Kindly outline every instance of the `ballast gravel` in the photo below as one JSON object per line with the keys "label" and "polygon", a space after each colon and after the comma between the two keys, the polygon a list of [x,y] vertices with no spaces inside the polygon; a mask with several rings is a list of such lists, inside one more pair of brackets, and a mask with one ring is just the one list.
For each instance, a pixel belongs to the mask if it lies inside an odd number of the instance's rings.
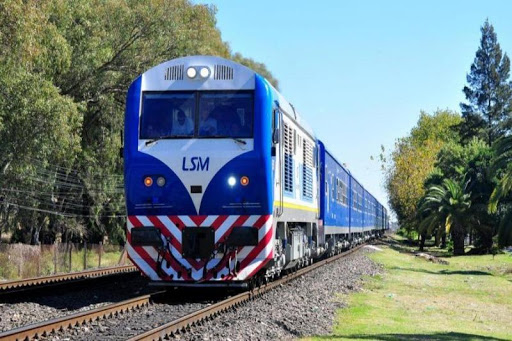
{"label": "ballast gravel", "polygon": [[379,273],[380,267],[365,255],[374,250],[363,249],[337,261],[313,271],[270,292],[242,307],[237,310],[222,315],[216,319],[192,330],[188,333],[177,336],[183,340],[205,341],[210,340],[286,340],[307,336],[329,334],[332,330],[336,310],[345,306],[342,295],[354,291],[360,291],[363,280],[362,276],[374,276]]}
{"label": "ballast gravel", "polygon": [[43,294],[11,294],[16,297],[6,302],[0,301],[0,332],[43,321],[83,311],[88,310],[143,294],[155,290],[147,286],[147,280],[143,279],[139,274],[125,275],[113,278],[111,282],[101,284],[91,281],[91,285],[83,285],[79,288],[71,287],[58,286]]}
{"label": "ballast gravel", "polygon": [[[332,330],[336,310],[345,306],[343,295],[355,291],[361,290],[362,276],[373,276],[379,273],[380,267],[369,259],[366,254],[375,250],[364,248],[348,256],[296,279],[262,296],[235,310],[231,311],[186,332],[175,336],[175,339],[199,341],[216,340],[288,340],[310,335],[328,335]],[[196,302],[167,304],[163,303],[156,303],[144,308],[109,319],[97,321],[89,325],[71,329],[49,336],[49,340],[125,340],[204,307],[216,301],[208,302],[197,298]]]}

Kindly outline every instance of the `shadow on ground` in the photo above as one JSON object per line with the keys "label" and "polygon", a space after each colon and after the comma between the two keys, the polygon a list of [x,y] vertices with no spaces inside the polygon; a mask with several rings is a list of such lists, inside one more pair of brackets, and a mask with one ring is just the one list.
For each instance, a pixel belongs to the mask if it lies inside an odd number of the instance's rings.
{"label": "shadow on ground", "polygon": [[414,243],[411,243],[407,241],[400,242],[393,239],[384,239],[386,240],[381,240],[376,243],[381,242],[381,244],[387,245],[392,249],[398,252],[403,253],[411,254],[413,255],[419,252],[427,253],[428,254],[435,257],[444,259],[454,257],[445,251],[433,250],[429,248],[433,248],[436,245],[425,244],[425,251],[420,251],[418,245]]}
{"label": "shadow on ground", "polygon": [[463,270],[452,271],[446,270],[432,271],[423,269],[407,268],[399,267],[393,266],[395,267],[390,267],[390,269],[397,270],[409,271],[414,272],[418,272],[437,275],[463,275],[484,276],[495,276],[491,273],[482,271],[470,270],[465,271]]}
{"label": "shadow on ground", "polygon": [[447,333],[416,334],[376,334],[372,335],[364,334],[355,334],[341,337],[339,336],[322,336],[318,339],[327,340],[337,340],[341,339],[348,340],[355,339],[366,340],[389,341],[401,340],[406,341],[422,341],[426,340],[433,341],[510,341],[506,339],[484,336],[473,334],[451,332]]}
{"label": "shadow on ground", "polygon": [[442,252],[431,250],[428,249],[428,246],[426,246],[424,251],[419,251],[417,247],[418,246],[414,246],[414,249],[411,249],[412,245],[408,247],[401,244],[395,241],[388,241],[381,243],[400,253],[411,254],[409,255],[414,255],[419,252],[427,253],[428,254],[435,257],[444,259],[448,259],[452,257],[451,255],[446,253],[447,252]]}

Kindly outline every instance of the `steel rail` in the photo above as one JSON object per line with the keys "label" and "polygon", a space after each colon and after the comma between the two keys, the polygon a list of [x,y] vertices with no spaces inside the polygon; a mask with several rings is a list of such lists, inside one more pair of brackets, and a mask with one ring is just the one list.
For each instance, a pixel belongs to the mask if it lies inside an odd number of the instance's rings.
{"label": "steel rail", "polygon": [[145,295],[93,309],[66,316],[21,327],[0,333],[0,341],[17,341],[30,340],[36,338],[45,337],[51,333],[74,327],[100,319],[109,317],[132,310],[146,306],[159,295],[165,294],[165,290],[154,293]]}
{"label": "steel rail", "polygon": [[186,330],[196,325],[213,318],[229,310],[240,306],[283,284],[325,265],[340,259],[360,249],[364,244],[327,259],[317,262],[310,266],[301,269],[297,271],[284,276],[277,280],[256,288],[251,291],[242,293],[182,317],[153,329],[129,339],[131,341],[165,340],[169,337]]}
{"label": "steel rail", "polygon": [[19,280],[0,282],[0,293],[22,291],[46,285],[62,284],[63,282],[77,280],[101,277],[111,275],[133,272],[137,271],[136,267],[132,265],[125,265],[123,266],[107,267],[103,268],[78,272],[59,274],[48,276],[31,278]]}

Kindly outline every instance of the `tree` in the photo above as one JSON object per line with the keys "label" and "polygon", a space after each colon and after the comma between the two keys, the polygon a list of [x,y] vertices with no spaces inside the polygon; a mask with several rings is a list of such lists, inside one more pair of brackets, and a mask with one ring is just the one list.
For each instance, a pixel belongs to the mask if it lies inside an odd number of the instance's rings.
{"label": "tree", "polygon": [[391,164],[385,165],[386,187],[390,200],[390,205],[397,215],[401,226],[408,226],[410,230],[417,228],[417,203],[425,194],[424,182],[433,170],[437,155],[443,145],[458,138],[456,132],[451,129],[460,122],[460,116],[448,110],[437,110],[432,116],[422,111],[417,124],[408,136],[398,140],[395,145],[395,149],[391,155]]}
{"label": "tree", "polygon": [[265,64],[257,62],[250,58],[243,57],[240,53],[235,53],[232,57],[233,61],[237,62],[250,68],[258,73],[265,78],[279,91],[279,82],[271,73],[267,68]]}
{"label": "tree", "polygon": [[455,181],[467,180],[467,189],[471,194],[470,198],[471,202],[471,209],[468,213],[467,220],[471,241],[474,234],[476,236],[474,243],[476,250],[483,252],[488,252],[491,250],[497,222],[495,215],[489,213],[487,207],[494,185],[492,175],[488,172],[494,153],[493,149],[484,141],[478,138],[474,138],[464,145],[454,142],[448,143],[442,148],[437,157],[436,168],[442,175],[444,179],[452,179]]}
{"label": "tree", "polygon": [[496,177],[498,181],[496,186],[493,191],[489,201],[489,212],[497,214],[499,218],[498,237],[498,242],[499,246],[512,245],[512,199],[511,195],[512,189],[512,136],[508,136],[497,140],[493,147],[496,155],[493,161],[490,173]]}
{"label": "tree", "polygon": [[464,121],[458,127],[461,138],[465,141],[477,136],[487,141],[489,145],[503,134],[504,129],[511,127],[512,101],[512,88],[508,81],[510,69],[510,61],[507,55],[503,54],[493,26],[487,20],[481,28],[482,34],[479,47],[467,78],[468,85],[463,88],[467,103],[460,103]]}
{"label": "tree", "polygon": [[0,140],[0,230],[8,228],[20,232],[14,236],[17,241],[51,241],[58,233],[67,238],[84,238],[98,242],[106,236],[120,243],[124,237],[124,205],[122,183],[122,161],[119,157],[126,93],[131,82],[140,74],[163,61],[189,55],[212,55],[235,59],[252,67],[277,85],[276,81],[265,65],[231,52],[229,44],[221,39],[221,31],[216,27],[215,6],[194,4],[187,0],[110,1],[92,0],[67,1],[63,0],[6,0],[0,2]]}
{"label": "tree", "polygon": [[470,193],[467,192],[467,182],[462,181],[458,182],[451,179],[445,179],[442,185],[433,185],[429,187],[425,196],[420,202],[419,209],[424,216],[424,220],[423,224],[432,227],[441,226],[446,232],[451,234],[454,245],[454,255],[460,255],[464,254],[464,240],[466,233],[467,214],[471,206]]}

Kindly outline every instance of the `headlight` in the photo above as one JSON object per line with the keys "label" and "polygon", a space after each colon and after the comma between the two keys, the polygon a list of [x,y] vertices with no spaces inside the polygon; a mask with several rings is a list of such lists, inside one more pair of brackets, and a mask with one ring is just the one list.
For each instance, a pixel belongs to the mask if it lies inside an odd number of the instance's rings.
{"label": "headlight", "polygon": [[186,72],[188,77],[191,78],[195,78],[197,74],[197,72],[195,68],[193,67],[189,67]]}
{"label": "headlight", "polygon": [[210,72],[209,68],[205,67],[202,67],[200,70],[200,74],[201,78],[208,78],[210,74]]}
{"label": "headlight", "polygon": [[166,181],[164,177],[161,176],[157,178],[157,184],[159,187],[163,187],[165,185]]}
{"label": "headlight", "polygon": [[236,184],[236,180],[235,177],[232,176],[228,178],[228,185],[232,187]]}

